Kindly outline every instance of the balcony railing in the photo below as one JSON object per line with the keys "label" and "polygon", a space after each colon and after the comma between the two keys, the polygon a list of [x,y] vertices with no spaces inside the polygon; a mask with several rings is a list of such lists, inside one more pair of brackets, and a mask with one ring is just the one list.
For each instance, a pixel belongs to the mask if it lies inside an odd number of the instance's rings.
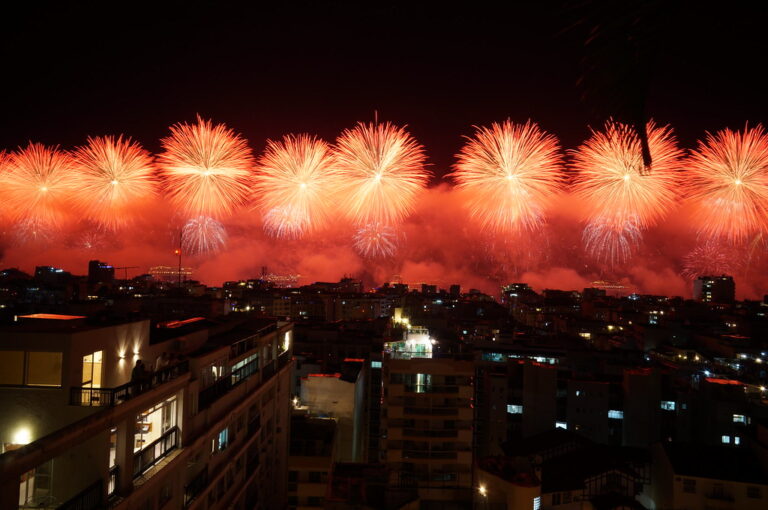
{"label": "balcony railing", "polygon": [[57,510],[94,510],[104,508],[102,479],[100,479],[58,507]]}
{"label": "balcony railing", "polygon": [[408,428],[403,428],[403,436],[416,437],[445,438],[454,438],[458,437],[458,430],[454,429],[450,430],[431,430]]}
{"label": "balcony railing", "polygon": [[186,360],[173,366],[165,368],[153,373],[144,381],[133,381],[114,388],[70,387],[70,405],[83,406],[106,407],[120,404],[133,397],[157,387],[176,378],[189,371],[189,362]]}
{"label": "balcony railing", "polygon": [[428,415],[435,416],[454,416],[458,415],[458,408],[454,407],[404,407],[404,414]]}
{"label": "balcony railing", "polygon": [[200,391],[198,398],[198,410],[205,409],[231,390],[235,386],[241,383],[250,377],[261,372],[261,381],[267,381],[280,369],[287,365],[291,358],[288,351],[284,351],[276,360],[272,360],[266,363],[260,368],[258,367],[259,360],[254,360],[218,380],[210,386]]}
{"label": "balcony railing", "polygon": [[133,477],[136,478],[140,476],[164,457],[174,450],[179,445],[178,436],[178,427],[173,427],[166,432],[162,436],[134,455]]}
{"label": "balcony railing", "polygon": [[444,460],[457,459],[457,451],[434,451],[412,450],[402,450],[402,458],[415,459],[429,459]]}
{"label": "balcony railing", "polygon": [[208,486],[208,472],[206,467],[185,486],[184,493],[184,505],[185,507],[192,503],[197,496]]}
{"label": "balcony railing", "polygon": [[457,386],[438,385],[424,384],[405,384],[403,389],[407,392],[418,393],[447,393],[454,394],[459,392],[459,387]]}

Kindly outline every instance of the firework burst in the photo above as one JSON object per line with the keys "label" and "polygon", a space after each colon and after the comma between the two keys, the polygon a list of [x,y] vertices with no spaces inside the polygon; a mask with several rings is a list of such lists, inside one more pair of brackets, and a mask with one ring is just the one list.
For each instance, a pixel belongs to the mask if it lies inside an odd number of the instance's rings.
{"label": "firework burst", "polygon": [[171,136],[162,140],[164,151],[159,157],[160,170],[165,182],[166,193],[174,206],[189,216],[203,216],[219,218],[230,213],[239,205],[245,202],[249,189],[253,159],[249,148],[245,140],[223,124],[216,125],[199,117],[196,124],[179,123],[171,127]]}
{"label": "firework burst", "polygon": [[458,160],[452,175],[458,187],[468,193],[468,206],[471,214],[487,231],[502,232],[532,230],[540,226],[544,218],[544,212],[553,195],[560,190],[562,183],[562,159],[556,138],[540,129],[536,123],[515,124],[508,120],[501,124],[493,123],[491,128],[480,127],[457,156]]}
{"label": "firework burst", "polygon": [[131,217],[131,211],[145,203],[154,193],[156,183],[152,156],[129,138],[107,136],[103,137],[88,138],[88,145],[77,148],[74,154],[78,170],[77,183],[80,199],[77,203],[87,216],[107,228],[114,229],[129,222]]}
{"label": "firework burst", "polygon": [[370,124],[359,123],[355,128],[343,131],[337,142],[334,152],[340,180],[339,194],[342,198],[342,209],[358,225],[378,224],[387,225],[397,225],[412,210],[418,194],[427,184],[430,175],[425,169],[423,148],[404,129],[388,123],[380,124],[376,123]]}
{"label": "firework burst", "polygon": [[612,266],[626,262],[630,259],[643,239],[642,230],[634,220],[630,219],[620,224],[613,220],[604,221],[596,219],[587,224],[583,232],[582,237],[585,249],[595,260]]}
{"label": "firework burst", "polygon": [[327,223],[334,201],[332,197],[338,186],[338,177],[333,165],[333,158],[329,147],[325,142],[309,135],[285,136],[281,142],[268,141],[266,151],[259,160],[254,178],[254,189],[259,207],[264,211],[265,229],[273,236],[287,238],[298,238],[307,233],[320,228]]}
{"label": "firework burst", "polygon": [[709,276],[725,274],[732,274],[737,268],[737,262],[739,255],[735,249],[726,243],[719,242],[712,240],[708,240],[697,246],[683,258],[683,268],[681,275],[689,280],[693,280],[700,276]]}
{"label": "firework burst", "polygon": [[[639,242],[643,230],[655,224],[669,211],[678,195],[680,160],[682,152],[677,146],[674,136],[668,127],[658,128],[651,122],[648,126],[649,144],[653,162],[650,172],[646,172],[643,161],[640,141],[632,128],[624,124],[608,121],[603,132],[593,132],[592,137],[574,152],[573,168],[578,172],[575,178],[575,194],[586,204],[588,225],[584,233],[587,250],[598,259],[619,261],[631,255],[632,250],[627,250],[628,243]],[[601,247],[600,242],[611,243]]]}
{"label": "firework burst", "polygon": [[226,231],[221,223],[210,217],[201,216],[188,220],[185,224],[182,230],[182,250],[187,253],[195,255],[203,255],[220,251],[226,245],[227,239]]}
{"label": "firework burst", "polygon": [[26,148],[15,151],[6,158],[4,169],[0,175],[0,203],[6,214],[11,220],[30,225],[33,232],[56,227],[61,221],[65,208],[72,197],[75,185],[73,160],[70,156],[54,147],[47,147],[41,144],[30,143]]}
{"label": "firework burst", "polygon": [[374,259],[392,257],[397,252],[400,242],[400,237],[397,232],[393,227],[377,223],[370,223],[359,229],[354,236],[354,247],[356,251],[364,257]]}
{"label": "firework burst", "polygon": [[715,134],[707,134],[706,142],[700,142],[698,149],[693,151],[688,161],[691,178],[690,195],[694,202],[695,216],[700,233],[712,238],[723,238],[729,241],[740,241],[759,233],[768,232],[768,137],[761,125],[751,129],[747,128],[741,133],[726,129]]}

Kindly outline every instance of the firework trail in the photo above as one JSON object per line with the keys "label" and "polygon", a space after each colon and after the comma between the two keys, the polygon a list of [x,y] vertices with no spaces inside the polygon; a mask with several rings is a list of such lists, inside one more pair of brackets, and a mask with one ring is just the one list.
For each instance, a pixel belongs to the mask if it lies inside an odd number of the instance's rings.
{"label": "firework trail", "polygon": [[354,236],[354,249],[361,255],[366,258],[376,259],[392,257],[396,253],[400,243],[399,235],[393,227],[377,223],[369,223],[357,231]]}
{"label": "firework trail", "polygon": [[691,177],[690,196],[694,201],[695,217],[700,233],[711,238],[723,238],[729,241],[741,241],[751,236],[768,231],[768,137],[761,125],[751,129],[747,128],[741,133],[726,129],[715,134],[707,134],[706,142],[699,142],[698,149],[693,151],[687,162]]}
{"label": "firework trail", "polygon": [[341,207],[357,225],[396,225],[403,220],[412,209],[418,193],[425,188],[430,175],[425,169],[423,148],[404,129],[388,123],[359,123],[354,128],[345,130],[337,140],[334,152],[340,179],[339,194],[342,199]]}
{"label": "firework trail", "polygon": [[613,220],[603,221],[597,218],[586,225],[582,234],[582,238],[585,249],[596,261],[612,266],[627,262],[633,255],[643,238],[642,230],[636,221],[630,219],[619,225]]}
{"label": "firework trail", "polygon": [[693,280],[700,276],[714,276],[724,274],[732,274],[737,268],[737,262],[739,257],[738,250],[726,244],[712,240],[707,240],[695,248],[683,258],[683,269],[680,274],[689,280]]}
{"label": "firework trail", "polygon": [[47,147],[41,144],[30,143],[26,148],[17,150],[6,157],[0,177],[0,204],[9,220],[20,222],[20,227],[31,232],[39,232],[56,228],[63,218],[64,210],[76,189],[75,185],[73,160],[70,156],[54,147]]}
{"label": "firework trail", "polygon": [[131,211],[147,203],[149,198],[153,196],[156,184],[152,156],[129,138],[107,136],[103,137],[88,138],[88,145],[77,148],[74,155],[78,170],[77,177],[78,197],[77,206],[85,212],[87,216],[106,228],[115,229],[128,223],[131,218]]}
{"label": "firework trail", "polygon": [[584,201],[587,211],[587,227],[584,232],[587,251],[597,258],[606,261],[626,259],[631,255],[630,243],[639,243],[642,231],[655,224],[668,212],[678,195],[680,160],[682,152],[677,146],[674,136],[668,127],[658,128],[651,122],[647,126],[653,165],[650,172],[646,174],[639,140],[632,127],[609,120],[603,132],[593,132],[592,137],[574,152],[573,168],[578,172],[575,178],[575,194]]}
{"label": "firework trail", "polygon": [[471,214],[484,229],[500,233],[535,229],[543,223],[545,207],[551,202],[551,197],[561,189],[563,168],[559,145],[556,138],[540,129],[536,123],[515,124],[508,120],[501,124],[493,123],[491,128],[481,127],[462,149],[452,176],[458,187],[468,193],[467,204]]}
{"label": "firework trail", "polygon": [[182,250],[187,253],[194,255],[203,255],[218,252],[226,245],[227,239],[226,231],[221,223],[212,218],[203,216],[200,216],[187,221],[182,230]]}
{"label": "firework trail", "polygon": [[250,150],[245,140],[223,124],[216,125],[199,117],[196,124],[179,123],[171,127],[171,136],[161,141],[164,151],[158,158],[161,174],[164,179],[166,192],[172,204],[186,215],[220,218],[230,213],[248,197],[253,161]]}
{"label": "firework trail", "polygon": [[333,195],[339,187],[338,176],[334,168],[332,153],[325,142],[309,135],[285,136],[281,142],[268,141],[266,150],[259,160],[254,178],[254,189],[258,205],[264,214],[265,231],[276,237],[296,239],[307,233],[320,228],[327,223],[334,203]]}

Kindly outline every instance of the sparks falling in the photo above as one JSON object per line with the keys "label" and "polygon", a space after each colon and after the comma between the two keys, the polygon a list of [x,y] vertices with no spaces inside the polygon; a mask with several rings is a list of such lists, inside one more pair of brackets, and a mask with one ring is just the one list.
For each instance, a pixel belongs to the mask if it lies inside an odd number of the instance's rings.
{"label": "sparks falling", "polygon": [[76,189],[74,175],[74,165],[71,157],[57,148],[31,142],[26,148],[15,151],[7,157],[0,175],[0,203],[5,215],[12,221],[21,222],[30,226],[31,230],[38,232],[59,226],[64,216]]}
{"label": "sparks falling", "polygon": [[729,241],[740,241],[756,234],[768,232],[768,137],[761,125],[741,132],[726,129],[715,134],[707,134],[706,142],[700,142],[697,150],[692,151],[688,164],[691,177],[691,194],[696,212],[696,219],[700,233],[711,238],[723,238]]}
{"label": "sparks falling", "polygon": [[357,252],[364,257],[373,259],[390,257],[394,256],[397,251],[399,244],[399,237],[397,231],[392,227],[377,223],[370,223],[359,229],[354,236],[354,247]]}
{"label": "sparks falling", "polygon": [[[603,132],[593,132],[592,137],[574,152],[573,168],[577,171],[574,193],[584,201],[587,211],[586,217],[588,225],[584,235],[588,251],[594,255],[599,253],[608,254],[608,259],[621,258],[627,251],[625,245],[638,238],[637,234],[657,223],[674,205],[678,192],[681,151],[677,146],[671,129],[667,127],[657,128],[651,121],[648,125],[649,144],[653,162],[650,172],[646,174],[642,156],[640,141],[631,126],[615,122],[608,122]],[[614,246],[598,247],[600,238],[606,242],[613,242]],[[596,258],[606,258],[602,255]]]}
{"label": "sparks falling", "polygon": [[89,218],[110,229],[122,226],[129,222],[136,208],[147,204],[150,198],[154,195],[156,183],[152,156],[137,143],[128,138],[107,136],[103,137],[88,138],[87,145],[77,148],[74,154],[77,168],[77,186],[83,199],[77,202]]}
{"label": "sparks falling", "polygon": [[339,195],[342,199],[342,210],[358,225],[376,224],[395,225],[402,221],[411,211],[418,195],[425,187],[430,175],[425,169],[423,148],[404,129],[388,123],[359,123],[356,127],[344,131],[337,141],[335,149],[336,164],[340,175]]}
{"label": "sparks falling", "polygon": [[226,245],[227,239],[226,231],[221,223],[210,217],[200,216],[187,221],[183,227],[181,235],[183,252],[194,255],[203,255],[218,252]]}
{"label": "sparks falling", "polygon": [[266,150],[258,162],[254,187],[258,205],[263,212],[266,231],[275,237],[295,239],[325,226],[330,216],[330,212],[334,204],[334,194],[338,188],[338,175],[334,168],[332,155],[328,144],[310,135],[289,136],[278,142],[268,141]]}
{"label": "sparks falling", "polygon": [[547,206],[562,186],[562,159],[559,145],[555,137],[542,131],[536,123],[515,124],[508,120],[501,124],[493,123],[491,128],[481,127],[462,149],[452,176],[459,188],[467,192],[467,204],[471,214],[480,224],[482,228],[499,233],[536,229],[542,224]]}
{"label": "sparks falling", "polygon": [[251,152],[245,140],[223,124],[216,125],[199,117],[196,124],[179,123],[171,127],[171,136],[162,140],[164,151],[159,157],[160,170],[165,182],[166,193],[172,204],[188,216],[204,216],[220,218],[230,213],[238,206],[244,203],[248,195],[253,161]]}

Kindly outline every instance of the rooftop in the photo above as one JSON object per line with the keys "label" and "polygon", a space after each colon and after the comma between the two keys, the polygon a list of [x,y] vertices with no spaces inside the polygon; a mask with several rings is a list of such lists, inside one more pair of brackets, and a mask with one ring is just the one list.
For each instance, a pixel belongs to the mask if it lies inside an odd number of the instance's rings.
{"label": "rooftop", "polygon": [[723,446],[710,446],[701,444],[683,443],[665,443],[663,447],[675,473],[679,475],[728,481],[768,485],[768,477],[754,453],[746,448],[738,448]]}

